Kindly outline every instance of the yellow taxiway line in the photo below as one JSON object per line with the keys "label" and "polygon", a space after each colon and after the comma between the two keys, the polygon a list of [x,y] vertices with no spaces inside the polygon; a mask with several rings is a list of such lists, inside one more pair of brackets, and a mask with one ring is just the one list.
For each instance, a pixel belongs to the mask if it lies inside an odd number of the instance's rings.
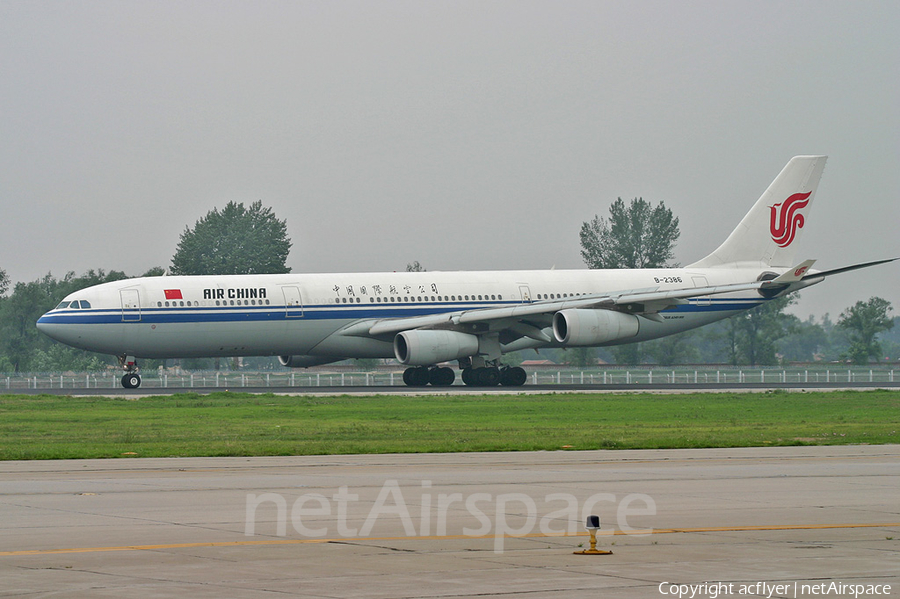
{"label": "yellow taxiway line", "polygon": [[[234,547],[287,545],[381,541],[455,540],[462,539],[493,539],[496,535],[444,535],[436,536],[366,537],[314,539],[277,539],[219,542],[209,542],[103,547],[73,548],[11,551],[0,551],[0,557],[107,552],[144,551],[209,547]],[[648,530],[599,532],[597,536],[689,533],[744,532],[763,531],[845,529],[860,528],[891,528],[900,527],[900,523],[889,523],[819,524],[746,526],[655,529]],[[539,533],[516,535],[504,535],[505,538],[559,538],[588,536],[588,532],[572,534],[563,533],[558,535]]]}

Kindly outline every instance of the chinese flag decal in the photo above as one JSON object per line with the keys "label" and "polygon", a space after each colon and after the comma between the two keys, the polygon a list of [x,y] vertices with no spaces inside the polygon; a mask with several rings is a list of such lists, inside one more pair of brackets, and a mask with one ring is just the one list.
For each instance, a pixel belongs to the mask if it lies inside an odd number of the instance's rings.
{"label": "chinese flag decal", "polygon": [[167,300],[179,300],[183,299],[182,293],[180,289],[176,289],[172,290],[164,290],[165,298]]}

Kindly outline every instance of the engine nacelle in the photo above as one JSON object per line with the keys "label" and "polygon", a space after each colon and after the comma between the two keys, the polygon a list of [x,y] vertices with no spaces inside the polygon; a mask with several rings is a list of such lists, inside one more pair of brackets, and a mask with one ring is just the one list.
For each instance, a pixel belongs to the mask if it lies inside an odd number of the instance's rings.
{"label": "engine nacelle", "polygon": [[569,346],[595,346],[621,339],[626,339],[636,336],[639,331],[639,322],[636,316],[615,311],[598,309],[566,309],[555,313],[553,319],[553,331],[555,339],[560,343]]}
{"label": "engine nacelle", "polygon": [[279,356],[278,359],[282,366],[293,368],[305,368],[339,361],[343,358],[335,357],[300,355],[294,355],[290,356]]}
{"label": "engine nacelle", "polygon": [[409,330],[397,334],[394,339],[394,353],[398,361],[405,365],[430,365],[474,355],[478,353],[479,341],[477,336],[454,331],[438,330]]}

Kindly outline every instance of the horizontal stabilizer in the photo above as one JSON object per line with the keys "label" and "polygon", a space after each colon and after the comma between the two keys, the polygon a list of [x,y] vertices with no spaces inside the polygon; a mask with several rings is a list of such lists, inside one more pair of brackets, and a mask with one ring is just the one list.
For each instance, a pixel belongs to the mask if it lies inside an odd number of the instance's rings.
{"label": "horizontal stabilizer", "polygon": [[787,284],[801,281],[816,260],[807,260],[793,268],[789,269],[783,274],[772,280],[772,284]]}

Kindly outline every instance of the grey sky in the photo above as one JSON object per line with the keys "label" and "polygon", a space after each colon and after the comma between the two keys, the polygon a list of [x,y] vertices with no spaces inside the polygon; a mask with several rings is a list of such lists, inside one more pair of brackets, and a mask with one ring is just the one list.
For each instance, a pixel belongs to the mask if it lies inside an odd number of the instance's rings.
{"label": "grey sky", "polygon": [[[4,2],[0,5],[0,265],[15,282],[103,267],[136,275],[155,265],[168,266],[181,232],[216,206],[260,199],[286,221],[294,244],[288,264],[297,272],[401,270],[414,259],[432,270],[548,268],[582,268],[577,235],[582,222],[607,211],[615,197],[663,200],[682,221],[676,260],[685,264],[704,256],[722,241],[792,155],[828,153],[829,162],[804,232],[801,251],[823,268],[900,255],[898,192],[900,188],[900,2],[878,2],[89,2]],[[855,301],[879,294],[900,310],[900,267],[894,264],[836,278],[803,293],[798,315],[837,313]]]}

